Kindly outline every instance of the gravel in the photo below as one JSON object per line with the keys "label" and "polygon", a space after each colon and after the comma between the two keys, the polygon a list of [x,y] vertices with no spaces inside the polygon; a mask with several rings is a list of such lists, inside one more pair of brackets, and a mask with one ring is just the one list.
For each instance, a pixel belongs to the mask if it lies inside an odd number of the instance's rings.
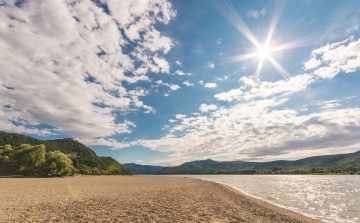
{"label": "gravel", "polygon": [[0,222],[259,222],[263,223],[270,222],[295,222],[300,223],[321,222],[291,211],[281,208],[260,200],[245,195],[227,186],[202,180],[183,177],[150,177],[110,176],[77,176],[62,178],[0,178]]}

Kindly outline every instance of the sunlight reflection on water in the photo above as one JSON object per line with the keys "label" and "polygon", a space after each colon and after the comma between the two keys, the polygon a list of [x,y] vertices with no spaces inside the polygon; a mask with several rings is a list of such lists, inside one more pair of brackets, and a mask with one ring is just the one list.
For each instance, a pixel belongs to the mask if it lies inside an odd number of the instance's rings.
{"label": "sunlight reflection on water", "polygon": [[360,176],[343,176],[293,175],[278,175],[274,176],[270,175],[252,175],[248,176],[244,175],[194,175],[190,177],[203,179],[225,184],[235,188],[250,195],[258,197],[271,203],[297,211],[309,216],[323,220],[325,222],[360,222]]}

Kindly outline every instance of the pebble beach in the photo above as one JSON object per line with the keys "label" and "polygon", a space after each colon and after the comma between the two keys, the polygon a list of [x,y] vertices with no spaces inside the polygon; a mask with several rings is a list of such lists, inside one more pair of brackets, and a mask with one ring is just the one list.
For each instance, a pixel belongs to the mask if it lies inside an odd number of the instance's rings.
{"label": "pebble beach", "polygon": [[230,187],[212,182],[184,177],[150,177],[110,176],[77,176],[62,178],[0,178],[0,222],[260,222],[295,222],[299,223],[322,222],[297,213],[245,195]]}

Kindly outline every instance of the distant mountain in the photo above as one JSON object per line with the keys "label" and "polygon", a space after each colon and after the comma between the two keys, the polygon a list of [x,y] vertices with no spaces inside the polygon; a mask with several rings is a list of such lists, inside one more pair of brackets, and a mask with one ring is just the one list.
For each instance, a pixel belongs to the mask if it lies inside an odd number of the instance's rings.
{"label": "distant mountain", "polygon": [[45,144],[47,152],[52,151],[59,150],[64,153],[69,155],[73,161],[74,167],[81,170],[85,170],[88,172],[94,172],[96,168],[98,171],[102,171],[106,170],[116,172],[123,172],[124,169],[126,174],[130,173],[117,161],[111,157],[97,156],[95,152],[81,143],[77,141],[70,138],[50,140],[41,140],[31,137],[15,133],[11,133],[0,131],[0,146],[4,145],[9,144],[13,147],[17,147],[23,144],[27,144],[34,145]]}
{"label": "distant mountain", "polygon": [[[187,162],[179,166],[171,167],[165,167],[155,174],[201,174],[244,173],[256,173],[256,170],[262,171],[266,170],[271,171],[278,171],[282,170],[284,173],[288,173],[292,171],[295,173],[322,173],[327,172],[340,173],[346,171],[360,171],[360,151],[354,153],[318,156],[311,157],[292,161],[281,160],[269,162],[257,162],[235,161],[224,161],[218,162],[211,159]],[[294,170],[302,170],[297,172]]]}
{"label": "distant mountain", "polygon": [[143,165],[132,163],[126,163],[122,165],[126,168],[127,168],[131,169],[133,174],[138,175],[150,175],[154,174],[163,168],[165,167],[161,166],[157,166],[147,165]]}

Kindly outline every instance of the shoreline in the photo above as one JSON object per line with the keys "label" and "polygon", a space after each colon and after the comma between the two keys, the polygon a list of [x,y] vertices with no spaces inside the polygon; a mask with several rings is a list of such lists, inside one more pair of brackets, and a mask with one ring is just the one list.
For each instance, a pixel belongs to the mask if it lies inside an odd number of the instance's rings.
{"label": "shoreline", "polygon": [[210,181],[186,177],[152,177],[144,176],[138,177],[104,176],[79,177],[38,179],[30,178],[17,178],[13,179],[7,178],[0,179],[0,201],[3,205],[0,209],[0,221],[21,222],[39,221],[52,222],[60,221],[71,222],[198,222],[320,222],[320,220],[314,219],[294,211],[280,207],[265,201],[249,196],[230,186]]}
{"label": "shoreline", "polygon": [[209,182],[213,182],[221,185],[225,187],[228,187],[243,195],[265,202],[278,207],[284,209],[295,212],[299,214],[303,215],[316,220],[322,220],[315,217],[317,216],[304,213],[302,212],[276,203],[266,199],[259,196],[254,195],[247,192],[229,184],[217,182],[209,180],[197,178],[193,178],[196,179],[203,180]]}
{"label": "shoreline", "polygon": [[320,219],[316,218],[316,215],[312,215],[302,212],[298,210],[293,209],[289,207],[284,206],[271,201],[261,197],[253,195],[247,192],[234,187],[230,185],[219,183],[220,184],[224,186],[229,187],[237,192],[239,192],[244,195],[265,202],[280,208],[288,210],[310,218],[322,222],[324,222]]}

